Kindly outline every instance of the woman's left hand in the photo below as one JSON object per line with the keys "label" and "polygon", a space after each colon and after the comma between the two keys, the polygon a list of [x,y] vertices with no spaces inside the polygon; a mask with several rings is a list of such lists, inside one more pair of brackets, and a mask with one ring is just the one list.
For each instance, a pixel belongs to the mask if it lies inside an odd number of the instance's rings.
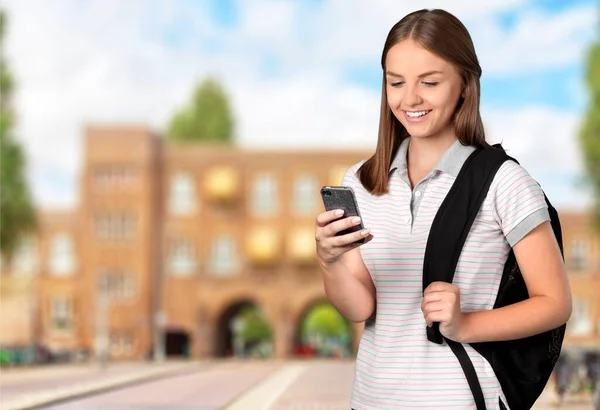
{"label": "woman's left hand", "polygon": [[460,307],[460,291],[458,287],[452,284],[444,282],[433,282],[425,289],[423,299],[421,304],[421,308],[428,326],[432,326],[434,322],[440,322],[439,328],[442,335],[447,338],[454,341],[459,342],[464,338],[465,326],[465,318]]}

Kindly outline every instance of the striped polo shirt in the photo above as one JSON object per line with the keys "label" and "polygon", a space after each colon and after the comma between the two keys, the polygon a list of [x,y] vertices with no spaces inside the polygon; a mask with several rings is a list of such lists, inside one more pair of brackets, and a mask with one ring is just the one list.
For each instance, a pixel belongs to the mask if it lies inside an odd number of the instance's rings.
{"label": "striped polo shirt", "polygon": [[[455,180],[464,162],[475,148],[463,145],[458,141],[451,145],[431,172],[411,190],[408,177],[406,157],[410,138],[406,138],[401,144],[390,168],[389,193],[381,196],[371,195],[362,185],[356,174],[363,161],[352,166],[344,176],[343,184],[354,189],[364,225],[371,230],[374,238],[359,249],[376,287],[377,307],[375,317],[367,321],[359,344],[351,403],[351,408],[372,410],[395,409],[476,409],[474,399],[459,363],[446,343],[440,345],[427,341],[426,324],[420,305],[422,300],[422,272],[425,247],[434,216]],[[550,219],[541,188],[524,168],[512,161],[506,161],[498,171],[468,236],[458,263],[453,283],[460,288],[461,307],[464,312],[491,309],[494,305],[505,262],[511,247],[538,225]],[[485,396],[487,409],[498,409],[500,397],[506,403],[502,390],[490,364],[469,345],[464,345],[476,369]]]}

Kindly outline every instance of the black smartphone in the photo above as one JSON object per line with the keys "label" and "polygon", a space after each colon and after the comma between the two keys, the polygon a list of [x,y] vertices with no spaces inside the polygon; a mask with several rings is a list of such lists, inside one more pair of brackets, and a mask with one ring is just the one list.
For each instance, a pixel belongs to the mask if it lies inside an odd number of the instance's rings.
{"label": "black smartphone", "polygon": [[[353,216],[361,216],[359,210],[354,191],[351,187],[343,186],[325,186],[320,190],[325,208],[328,211],[339,209],[343,210],[344,214],[339,218],[337,220]],[[362,218],[360,224],[341,231],[335,235],[339,236],[354,232],[359,231],[364,229]],[[366,238],[361,238],[357,243],[365,243]]]}

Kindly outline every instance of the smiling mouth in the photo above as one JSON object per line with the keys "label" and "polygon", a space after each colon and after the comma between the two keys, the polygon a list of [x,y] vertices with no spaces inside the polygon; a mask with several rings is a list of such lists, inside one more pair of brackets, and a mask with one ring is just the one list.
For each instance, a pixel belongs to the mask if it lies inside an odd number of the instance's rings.
{"label": "smiling mouth", "polygon": [[413,122],[421,121],[424,118],[433,110],[410,111],[407,111],[403,110],[403,112],[408,121]]}

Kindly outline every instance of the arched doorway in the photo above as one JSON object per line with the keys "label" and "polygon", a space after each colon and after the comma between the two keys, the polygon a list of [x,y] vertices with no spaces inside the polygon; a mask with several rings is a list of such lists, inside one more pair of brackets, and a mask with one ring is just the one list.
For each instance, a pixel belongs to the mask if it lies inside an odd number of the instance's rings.
{"label": "arched doorway", "polygon": [[166,330],[165,335],[165,353],[167,357],[190,357],[191,353],[190,349],[191,347],[190,341],[190,337],[189,333],[182,329],[176,328],[171,328]]}
{"label": "arched doorway", "polygon": [[298,357],[322,357],[341,358],[350,357],[352,354],[352,331],[351,324],[344,318],[339,313],[329,302],[323,301],[319,301],[309,306],[300,318],[297,328],[294,353]]}
{"label": "arched doorway", "polygon": [[272,356],[273,352],[273,332],[264,315],[260,309],[251,301],[242,301],[229,306],[221,315],[218,321],[215,344],[215,357],[230,357],[253,358],[258,357],[263,358]]}

